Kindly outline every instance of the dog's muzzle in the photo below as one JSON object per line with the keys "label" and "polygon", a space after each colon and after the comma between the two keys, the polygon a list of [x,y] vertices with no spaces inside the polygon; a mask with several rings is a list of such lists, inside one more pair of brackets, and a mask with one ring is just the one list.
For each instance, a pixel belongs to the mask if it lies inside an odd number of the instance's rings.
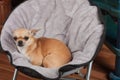
{"label": "dog's muzzle", "polygon": [[24,45],[23,46],[23,41],[21,39],[19,42],[18,40],[18,45],[19,47],[23,47]]}

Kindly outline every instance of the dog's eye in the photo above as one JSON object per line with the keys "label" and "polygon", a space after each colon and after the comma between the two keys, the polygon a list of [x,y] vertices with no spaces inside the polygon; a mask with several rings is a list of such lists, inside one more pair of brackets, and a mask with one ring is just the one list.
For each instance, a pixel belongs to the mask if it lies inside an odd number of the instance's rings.
{"label": "dog's eye", "polygon": [[16,39],[17,41],[17,37],[13,37],[15,41]]}
{"label": "dog's eye", "polygon": [[23,38],[26,40],[28,40],[30,38],[26,36],[26,37]]}

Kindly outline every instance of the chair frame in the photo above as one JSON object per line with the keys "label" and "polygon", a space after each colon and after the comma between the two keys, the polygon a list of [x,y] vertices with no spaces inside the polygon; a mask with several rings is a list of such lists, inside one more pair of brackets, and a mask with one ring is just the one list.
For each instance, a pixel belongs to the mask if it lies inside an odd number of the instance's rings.
{"label": "chair frame", "polygon": [[12,80],[16,80],[18,72],[18,70],[19,69],[15,68],[13,78]]}
{"label": "chair frame", "polygon": [[[85,78],[85,80],[90,80],[90,76],[92,68],[93,61],[89,62],[89,63],[87,67],[87,70]],[[19,69],[15,68],[13,76],[13,79],[11,80],[17,80],[18,70]],[[76,80],[78,79],[68,78],[62,78],[59,80]],[[83,77],[81,72],[79,70],[78,75],[82,77]]]}

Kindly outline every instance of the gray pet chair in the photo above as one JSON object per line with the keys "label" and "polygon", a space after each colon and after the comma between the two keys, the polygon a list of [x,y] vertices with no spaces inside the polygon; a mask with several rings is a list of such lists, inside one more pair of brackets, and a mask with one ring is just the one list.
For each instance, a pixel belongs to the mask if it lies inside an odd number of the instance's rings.
{"label": "gray pet chair", "polygon": [[[1,44],[3,49],[8,53],[11,63],[15,68],[15,72],[13,78],[13,80],[17,79],[16,78],[17,72],[19,71],[30,76],[46,80],[58,80],[67,75],[72,74],[78,71],[83,67],[86,66],[88,67],[88,71],[86,76],[86,80],[90,80],[90,73],[93,61],[95,57],[99,51],[103,43],[104,33],[104,27],[99,18],[98,11],[98,9],[94,6],[90,5],[89,1],[87,0],[28,0],[18,6],[11,14],[7,20],[2,30],[1,37]],[[14,42],[12,32],[16,29],[22,27],[28,29],[40,29],[40,31],[34,36],[37,37],[47,37],[54,38],[58,39],[62,41],[67,45],[71,52],[73,59],[68,63],[59,68],[52,69],[46,68],[39,66],[35,66],[30,63],[23,55],[18,52]]]}

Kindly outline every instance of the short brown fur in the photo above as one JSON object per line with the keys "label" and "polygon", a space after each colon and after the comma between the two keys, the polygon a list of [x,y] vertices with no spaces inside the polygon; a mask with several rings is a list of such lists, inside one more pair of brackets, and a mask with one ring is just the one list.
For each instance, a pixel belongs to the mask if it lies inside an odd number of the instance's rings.
{"label": "short brown fur", "polygon": [[[40,38],[36,38],[32,35],[33,34],[32,32],[35,32],[35,30],[31,30],[31,34],[26,34],[27,30],[29,32],[30,30],[28,30],[21,28],[23,29],[18,29],[14,31],[14,36],[16,36],[17,37],[19,33],[19,35],[20,39],[22,35],[22,37],[27,36],[29,36],[29,40],[27,41],[23,40],[24,43],[27,43],[27,46],[25,48],[25,56],[26,54],[32,64],[35,65],[41,65],[47,68],[55,68],[60,67],[67,63],[71,60],[71,54],[68,48],[64,43],[59,40],[51,38],[42,37]],[[17,40],[16,41],[17,43]]]}

